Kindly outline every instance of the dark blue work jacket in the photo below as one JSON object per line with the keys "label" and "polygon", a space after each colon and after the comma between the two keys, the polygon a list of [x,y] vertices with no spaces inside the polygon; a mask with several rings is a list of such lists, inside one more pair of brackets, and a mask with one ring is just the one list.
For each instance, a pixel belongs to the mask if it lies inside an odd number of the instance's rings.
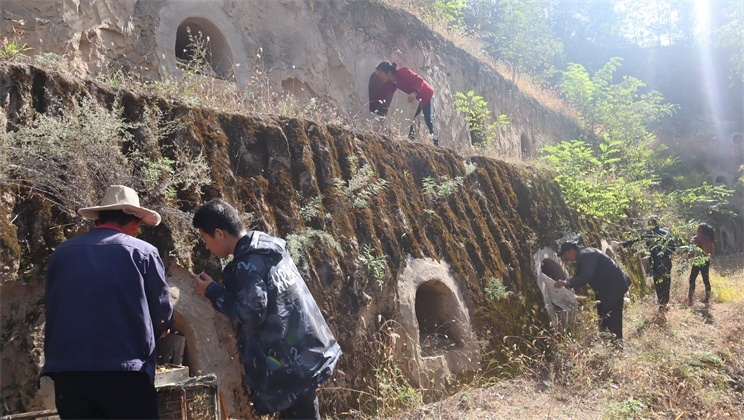
{"label": "dark blue work jacket", "polygon": [[156,360],[155,339],[172,326],[173,312],[163,263],[156,248],[146,242],[111,228],[99,228],[68,240],[59,245],[53,253],[47,270],[45,303],[46,313],[44,352],[45,362],[41,375],[57,372],[86,371],[144,371],[154,380]]}

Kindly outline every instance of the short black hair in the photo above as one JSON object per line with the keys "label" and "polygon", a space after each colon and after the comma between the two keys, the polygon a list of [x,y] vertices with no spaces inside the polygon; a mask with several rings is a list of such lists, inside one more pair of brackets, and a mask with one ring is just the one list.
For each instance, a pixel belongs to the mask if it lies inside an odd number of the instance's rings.
{"label": "short black hair", "polygon": [[387,61],[383,61],[377,65],[376,70],[379,70],[385,73],[389,73],[392,72],[393,74],[397,72],[397,64],[395,63],[391,63]]}
{"label": "short black hair", "polygon": [[200,229],[210,236],[214,236],[215,229],[220,229],[234,236],[238,236],[245,228],[236,209],[222,199],[217,198],[210,201],[198,209],[194,215],[193,220],[193,227]]}
{"label": "short black hair", "polygon": [[573,241],[566,241],[561,244],[559,252],[557,253],[558,257],[562,257],[569,249],[579,250],[580,248],[577,242]]}
{"label": "short black hair", "polygon": [[102,210],[98,212],[97,219],[99,223],[113,223],[119,226],[124,226],[132,221],[137,220],[141,220],[140,218],[134,215],[125,213],[123,210]]}

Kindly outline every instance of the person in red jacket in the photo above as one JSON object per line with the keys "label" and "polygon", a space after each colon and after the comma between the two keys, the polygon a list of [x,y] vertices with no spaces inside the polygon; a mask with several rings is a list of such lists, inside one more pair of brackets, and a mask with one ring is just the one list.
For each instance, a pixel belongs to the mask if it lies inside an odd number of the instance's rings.
{"label": "person in red jacket", "polygon": [[[430,133],[434,138],[434,145],[438,147],[438,131],[436,126],[435,111],[433,98],[434,90],[432,86],[428,83],[419,75],[406,67],[398,67],[396,63],[391,63],[383,60],[376,68],[375,73],[385,83],[374,98],[370,98],[370,103],[377,103],[385,101],[391,85],[393,85],[407,94],[409,103],[418,100],[419,106],[415,115],[416,116],[423,111],[425,121]],[[412,126],[408,136],[413,139],[414,135],[413,126]]]}

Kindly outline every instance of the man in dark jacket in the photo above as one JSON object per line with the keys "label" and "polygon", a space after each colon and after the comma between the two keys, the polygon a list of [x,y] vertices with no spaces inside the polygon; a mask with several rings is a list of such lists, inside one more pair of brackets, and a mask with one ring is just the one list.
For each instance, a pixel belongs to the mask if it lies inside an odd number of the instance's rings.
{"label": "man in dark jacket", "polygon": [[648,230],[642,233],[640,237],[625,241],[618,245],[622,248],[626,248],[631,246],[640,241],[644,241],[650,254],[650,263],[658,302],[661,310],[665,310],[669,300],[671,279],[672,265],[671,257],[676,248],[674,239],[668,230],[661,228],[657,218],[650,218],[648,224]]}
{"label": "man in dark jacket", "polygon": [[196,288],[209,299],[217,310],[239,323],[238,338],[241,348],[241,358],[251,391],[254,404],[259,413],[266,414],[279,411],[282,418],[320,418],[316,387],[330,377],[341,353],[339,346],[327,325],[318,307],[285,247],[285,241],[257,231],[247,233],[237,211],[223,200],[215,199],[200,208],[194,215],[193,226],[198,228],[208,250],[219,259],[234,255],[234,259],[223,269],[223,287],[203,272],[196,277]]}
{"label": "man in dark jacket", "polygon": [[100,206],[84,208],[78,211],[83,217],[96,221],[97,227],[92,231],[68,240],[57,247],[52,256],[47,271],[45,303],[46,316],[44,349],[45,361],[41,374],[50,376],[54,382],[56,407],[61,418],[158,418],[157,395],[154,385],[156,359],[155,340],[167,333],[173,322],[173,312],[163,263],[155,247],[135,237],[140,224],[157,226],[161,219],[158,213],[141,207],[136,192],[126,186],[115,185],[108,188]]}
{"label": "man in dark jacket", "polygon": [[616,340],[622,341],[622,316],[625,292],[629,289],[625,274],[612,259],[600,250],[589,247],[580,247],[576,242],[568,241],[562,244],[558,256],[564,256],[568,260],[576,263],[576,275],[568,280],[555,282],[555,287],[559,288],[563,287],[576,288],[589,284],[592,288],[598,301],[597,307],[600,320],[600,329],[608,331],[614,335]]}

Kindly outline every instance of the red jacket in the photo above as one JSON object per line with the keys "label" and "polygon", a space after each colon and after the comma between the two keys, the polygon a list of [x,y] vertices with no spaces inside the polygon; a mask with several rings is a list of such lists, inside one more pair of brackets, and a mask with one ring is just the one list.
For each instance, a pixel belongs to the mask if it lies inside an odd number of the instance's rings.
{"label": "red jacket", "polygon": [[418,92],[416,97],[421,101],[419,106],[424,107],[429,103],[434,93],[433,87],[429,84],[419,75],[406,67],[399,67],[394,74],[397,88],[408,94],[412,93],[414,90]]}

